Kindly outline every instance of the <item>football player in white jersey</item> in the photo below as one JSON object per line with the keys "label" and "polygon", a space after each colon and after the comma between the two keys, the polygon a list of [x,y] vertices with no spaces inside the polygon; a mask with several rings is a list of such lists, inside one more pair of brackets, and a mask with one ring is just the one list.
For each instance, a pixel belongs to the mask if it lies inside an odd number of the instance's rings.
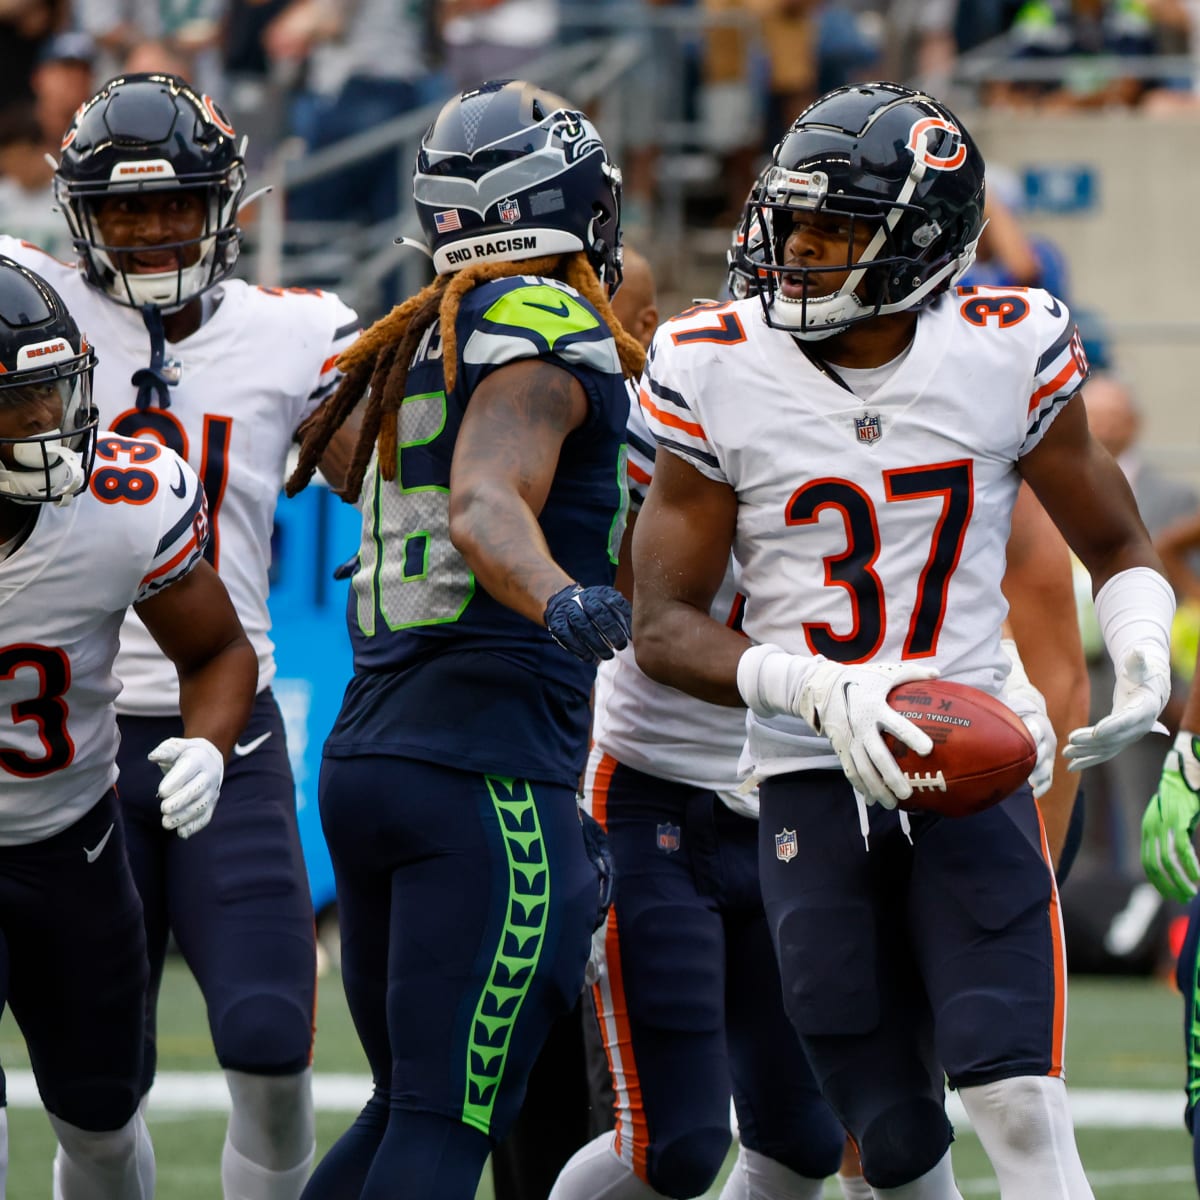
{"label": "football player in white jersey", "polygon": [[[714,702],[749,707],[747,757],[760,782],[760,876],[790,1015],[826,1097],[861,1149],[865,1176],[878,1196],[928,1200],[955,1198],[942,1072],[959,1091],[998,1175],[1003,1198],[1092,1196],[1077,1153],[1063,1078],[1065,971],[1057,895],[1038,812],[1028,785],[988,811],[955,820],[895,810],[913,791],[881,737],[885,730],[922,755],[932,743],[885,703],[896,683],[939,675],[998,694],[1010,667],[1001,645],[1003,556],[1016,492],[1024,477],[1093,577],[1100,622],[1119,677],[1109,717],[1071,734],[1064,754],[1076,768],[1107,759],[1152,727],[1169,692],[1168,633],[1175,603],[1118,467],[1090,438],[1079,393],[1088,363],[1065,305],[1044,291],[953,287],[971,260],[982,223],[983,160],[960,122],[936,100],[889,83],[837,89],[806,110],[779,145],[746,213],[762,225],[760,297],[691,310],[657,333],[640,401],[662,454],[634,540],[637,661],[650,676]],[[708,614],[731,549],[738,564],[749,643]]]}
{"label": "football player in white jersey", "polygon": [[[90,395],[95,356],[58,295],[39,276],[0,256],[0,605],[5,623],[0,645],[0,1009],[8,1003],[26,1040],[38,1089],[58,1139],[54,1195],[65,1200],[146,1200],[154,1190],[154,1157],[139,1107],[148,975],[141,904],[129,866],[115,790],[118,735],[114,701],[120,686],[113,670],[122,618],[132,603],[177,673],[182,729],[151,750],[161,828],[174,840],[194,838],[214,814],[225,761],[252,707],[256,660],[220,579],[201,556],[209,532],[204,494],[194,473],[171,450],[101,433]],[[7,1168],[7,1123],[0,1108],[0,1196]]]}
{"label": "football player in white jersey", "polygon": [[[111,79],[76,115],[65,137],[54,187],[80,258],[69,267],[7,238],[0,247],[47,276],[104,350],[94,384],[102,428],[168,445],[193,465],[207,494],[213,536],[206,555],[225,583],[259,660],[258,698],[232,758],[211,838],[184,843],[163,837],[154,820],[154,771],[145,762],[145,751],[179,726],[179,707],[171,667],[136,614],[123,627],[118,662],[123,810],[134,872],[144,904],[151,969],[151,1015],[143,1084],[148,1090],[155,1070],[153,1018],[169,932],[173,934],[205,997],[214,1045],[229,1086],[233,1106],[220,1169],[226,1197],[295,1200],[307,1178],[315,1145],[310,1068],[315,994],[315,944],[312,908],[296,825],[294,790],[280,713],[270,688],[275,673],[267,604],[272,519],[287,454],[298,426],[337,382],[335,359],[357,334],[357,316],[333,294],[258,288],[228,277],[237,259],[245,172],[239,140],[218,107],[175,76],[153,74]],[[336,444],[322,465],[338,460]]]}

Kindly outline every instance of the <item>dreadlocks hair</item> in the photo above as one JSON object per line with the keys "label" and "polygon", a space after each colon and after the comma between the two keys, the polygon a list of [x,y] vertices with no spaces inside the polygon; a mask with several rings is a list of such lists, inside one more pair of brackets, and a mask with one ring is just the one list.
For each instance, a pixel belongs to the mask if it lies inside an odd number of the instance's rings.
{"label": "dreadlocks hair", "polygon": [[399,410],[405,395],[409,366],[422,337],[435,320],[440,320],[445,390],[450,392],[456,383],[457,353],[456,322],[462,298],[478,284],[515,275],[537,275],[560,278],[587,299],[605,320],[615,340],[624,377],[639,375],[646,357],[642,346],[618,322],[595,272],[583,252],[516,261],[475,264],[438,278],[373,324],[337,360],[344,375],[336,391],[299,427],[299,460],[284,489],[292,497],[307,485],[330,441],[366,393],[368,399],[351,461],[339,495],[350,503],[358,498],[372,451],[378,449],[379,470],[384,479],[394,480],[397,468],[397,426]]}

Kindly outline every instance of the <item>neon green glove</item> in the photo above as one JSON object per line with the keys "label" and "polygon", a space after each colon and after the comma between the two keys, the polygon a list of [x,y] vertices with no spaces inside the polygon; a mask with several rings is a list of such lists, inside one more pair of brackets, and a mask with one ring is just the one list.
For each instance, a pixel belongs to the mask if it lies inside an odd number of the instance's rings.
{"label": "neon green glove", "polygon": [[1185,902],[1196,895],[1200,881],[1200,867],[1192,842],[1192,835],[1200,819],[1200,736],[1181,730],[1165,760],[1157,792],[1150,801],[1142,820],[1141,862],[1148,878],[1164,897]]}

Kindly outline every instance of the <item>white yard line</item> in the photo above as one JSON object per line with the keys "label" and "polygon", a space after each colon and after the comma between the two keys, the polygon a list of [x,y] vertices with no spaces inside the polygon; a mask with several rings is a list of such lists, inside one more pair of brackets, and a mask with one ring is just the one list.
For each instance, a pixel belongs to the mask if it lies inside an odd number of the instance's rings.
{"label": "white yard line", "polygon": [[[1078,1128],[1125,1128],[1183,1130],[1183,1091],[1142,1090],[1073,1089],[1070,1094],[1073,1117]],[[228,1095],[223,1075],[218,1072],[159,1071],[151,1096],[151,1116],[156,1112],[223,1112],[228,1110]],[[370,1095],[370,1081],[361,1074],[314,1073],[314,1098],[317,1111],[357,1113]],[[15,1108],[41,1106],[32,1075],[29,1070],[9,1070],[7,1076],[9,1104]],[[947,1113],[957,1129],[968,1129],[971,1124],[956,1094],[947,1095]]]}

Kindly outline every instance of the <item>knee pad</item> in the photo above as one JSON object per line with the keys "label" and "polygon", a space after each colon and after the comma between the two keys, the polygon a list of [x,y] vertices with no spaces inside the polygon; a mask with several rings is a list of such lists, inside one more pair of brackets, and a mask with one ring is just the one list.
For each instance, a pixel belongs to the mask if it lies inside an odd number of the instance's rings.
{"label": "knee pad", "polygon": [[812,1179],[823,1179],[836,1174],[841,1163],[845,1140],[845,1131],[829,1107],[819,1095],[814,1095],[802,1104],[797,1104],[791,1114],[791,1132],[785,1141],[782,1137],[760,1138],[742,1129],[742,1143],[744,1147],[786,1168],[797,1175]]}
{"label": "knee pad", "polygon": [[647,1182],[657,1192],[674,1200],[686,1200],[703,1195],[711,1186],[722,1166],[732,1140],[731,1129],[727,1126],[692,1130],[668,1141],[652,1140],[647,1153]]}
{"label": "knee pad", "polygon": [[859,1143],[864,1175],[874,1189],[900,1188],[932,1170],[945,1155],[952,1140],[952,1129],[941,1105],[923,1097],[908,1100],[883,1111],[868,1124]]}
{"label": "knee pad", "polygon": [[107,1133],[123,1128],[138,1109],[142,1093],[138,1078],[131,1077],[125,1080],[115,1080],[102,1083],[74,1083],[48,1089],[42,1093],[43,1102],[48,1114],[81,1130],[100,1133]]}
{"label": "knee pad", "polygon": [[214,1026],[214,1045],[219,1063],[225,1069],[260,1075],[290,1075],[298,1073],[310,1065],[313,1033],[313,1014],[290,998],[279,994],[260,993],[239,998],[222,1012]]}

